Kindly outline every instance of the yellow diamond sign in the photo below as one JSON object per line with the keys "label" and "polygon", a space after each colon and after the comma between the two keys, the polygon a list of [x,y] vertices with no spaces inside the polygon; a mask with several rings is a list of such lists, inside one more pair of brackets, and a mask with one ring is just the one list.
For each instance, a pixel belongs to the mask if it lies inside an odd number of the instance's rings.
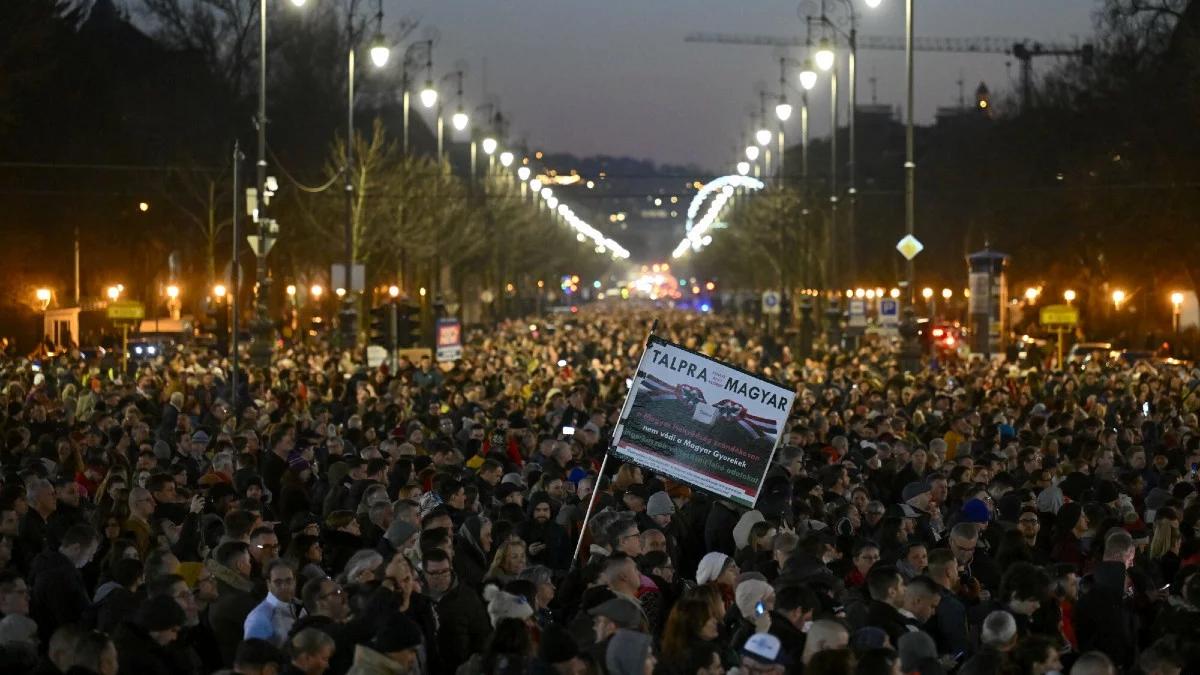
{"label": "yellow diamond sign", "polygon": [[910,234],[905,236],[897,243],[896,248],[906,260],[911,260],[923,250],[924,246],[917,238]]}

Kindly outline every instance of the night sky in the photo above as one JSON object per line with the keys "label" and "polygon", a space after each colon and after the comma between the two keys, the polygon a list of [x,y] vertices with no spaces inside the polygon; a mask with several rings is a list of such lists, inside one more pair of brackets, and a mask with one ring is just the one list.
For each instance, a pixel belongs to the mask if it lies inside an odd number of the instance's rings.
{"label": "night sky", "polygon": [[[421,18],[422,26],[438,30],[435,71],[444,72],[460,59],[468,68],[467,98],[472,105],[482,101],[485,69],[487,91],[496,97],[511,121],[513,134],[539,149],[580,154],[628,155],[663,162],[692,163],[713,171],[730,169],[740,133],[749,126],[749,111],[758,107],[758,87],[778,88],[778,58],[772,48],[685,43],[683,37],[693,31],[804,35],[794,0],[384,0],[389,21],[404,15]],[[916,0],[916,35],[956,37],[985,36],[1021,37],[1072,44],[1089,39],[1099,0]],[[965,81],[968,98],[982,79],[997,98],[1014,91],[1018,74],[1017,64],[1004,55],[916,53],[917,122],[930,122],[937,107],[957,104],[960,75]],[[877,79],[877,103],[900,106],[904,90],[903,52],[860,52],[859,99],[871,103],[871,76]],[[887,0],[874,11],[858,0],[861,35],[903,35],[903,1]],[[828,80],[823,77],[810,99],[814,135],[828,132]],[[1048,59],[1037,62],[1041,70],[1051,63]],[[793,117],[792,133],[799,132]]]}

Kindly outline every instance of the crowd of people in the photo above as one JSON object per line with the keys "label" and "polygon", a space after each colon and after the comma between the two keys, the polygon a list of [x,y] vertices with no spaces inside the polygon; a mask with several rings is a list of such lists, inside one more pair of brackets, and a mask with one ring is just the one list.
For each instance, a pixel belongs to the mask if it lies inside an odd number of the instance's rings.
{"label": "crowd of people", "polygon": [[[442,369],[427,357],[374,368],[320,343],[281,346],[268,370],[248,369],[233,389],[228,359],[199,349],[178,348],[119,372],[67,353],[43,360],[9,359],[0,364],[0,672],[58,674],[429,675],[523,674],[570,675],[992,674],[1153,675],[1200,672],[1200,437],[1196,412],[1200,375],[1179,364],[1086,364],[1055,373],[1000,362],[954,361],[903,373],[894,347],[881,337],[850,352],[822,345],[804,359],[737,319],[664,311],[586,308],[578,314],[507,323],[469,334],[463,359]],[[634,466],[613,461],[598,474],[653,317],[660,336],[794,388],[798,396],[753,510]]]}

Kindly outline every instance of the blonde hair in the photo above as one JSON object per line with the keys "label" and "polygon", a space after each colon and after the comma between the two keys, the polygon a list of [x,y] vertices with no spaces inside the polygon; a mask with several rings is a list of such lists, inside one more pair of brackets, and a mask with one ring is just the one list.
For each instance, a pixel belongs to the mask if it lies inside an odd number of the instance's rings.
{"label": "blonde hair", "polygon": [[515,572],[507,572],[504,568],[510,549],[515,548],[519,548],[524,551],[527,548],[525,542],[520,538],[516,536],[511,536],[497,547],[493,560],[488,572],[487,577],[502,577],[515,576],[524,570],[518,570]]}
{"label": "blonde hair", "polygon": [[1153,537],[1150,544],[1149,553],[1151,559],[1156,560],[1168,553],[1172,552],[1176,546],[1181,540],[1181,534],[1177,528],[1172,525],[1169,521],[1162,521],[1154,530]]}

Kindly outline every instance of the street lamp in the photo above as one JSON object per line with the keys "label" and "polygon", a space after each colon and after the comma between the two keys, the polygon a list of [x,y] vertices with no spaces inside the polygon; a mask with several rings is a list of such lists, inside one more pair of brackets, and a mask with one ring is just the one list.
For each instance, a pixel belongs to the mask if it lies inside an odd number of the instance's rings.
{"label": "street lamp", "polygon": [[391,285],[388,289],[388,293],[389,297],[394,298],[392,299],[399,297],[400,290],[397,285]]}
{"label": "street lamp", "polygon": [[791,118],[793,110],[793,106],[785,101],[783,101],[776,105],[775,110],[776,116],[779,121],[784,122]]}
{"label": "street lamp", "polygon": [[1181,317],[1181,308],[1184,298],[1184,293],[1177,291],[1171,293],[1170,297],[1173,307],[1173,331],[1177,333],[1180,331]]}
{"label": "street lamp", "polygon": [[1126,300],[1126,291],[1119,289],[1112,291],[1111,296],[1115,309],[1120,311],[1121,304]]}
{"label": "street lamp", "polygon": [[812,90],[816,85],[818,78],[818,74],[814,69],[811,59],[805,59],[799,74],[799,81],[801,86],[805,91]]}
{"label": "street lamp", "polygon": [[106,289],[106,295],[112,303],[118,300],[121,293],[120,287],[116,286],[111,286]]}
{"label": "street lamp", "polygon": [[1031,304],[1036,301],[1040,293],[1039,289],[1035,287],[1027,287],[1024,293],[1024,297],[1027,303]]}
{"label": "street lamp", "polygon": [[1063,292],[1063,297],[1069,306],[1077,297],[1076,292],[1072,289],[1068,289]]}
{"label": "street lamp", "polygon": [[948,288],[943,288],[941,294],[944,300],[950,300],[952,296],[952,290]]}
{"label": "street lamp", "polygon": [[882,0],[864,0],[864,3],[868,8],[873,9],[878,8],[881,4]]}
{"label": "street lamp", "polygon": [[438,93],[433,84],[432,79],[428,79],[424,87],[419,94],[419,98],[423,106],[427,109],[431,109],[436,105],[438,98]]}
{"label": "street lamp", "polygon": [[456,112],[454,113],[451,119],[453,125],[456,130],[461,131],[465,130],[469,123],[469,116],[461,108]]}
{"label": "street lamp", "polygon": [[553,192],[552,188],[548,187],[542,187],[539,192],[539,193],[544,200],[550,200],[553,196]]}
{"label": "street lamp", "polygon": [[174,300],[178,298],[180,294],[180,288],[176,285],[172,284],[167,286],[166,290],[166,294],[169,299]]}
{"label": "street lamp", "polygon": [[480,144],[485,154],[490,155],[494,154],[498,147],[498,143],[495,138],[489,137],[485,137]]}
{"label": "street lamp", "polygon": [[752,162],[756,161],[760,154],[760,150],[758,146],[752,145],[748,145],[745,149],[745,155],[748,160]]}
{"label": "street lamp", "polygon": [[297,291],[297,287],[293,284],[289,284],[286,288],[286,293],[290,298],[294,299],[296,295]]}
{"label": "street lamp", "polygon": [[771,132],[765,128],[759,128],[755,134],[755,139],[759,145],[765,147],[770,143],[772,136]]}
{"label": "street lamp", "polygon": [[319,300],[322,295],[324,291],[323,287],[317,284],[313,284],[310,289],[310,295],[313,297],[314,301]]}
{"label": "street lamp", "polygon": [[534,178],[528,182],[530,190],[536,195],[539,194],[543,187],[541,182],[538,178]]}
{"label": "street lamp", "polygon": [[222,284],[218,284],[213,287],[213,296],[218,299],[224,299],[227,294],[227,288]]}
{"label": "street lamp", "polygon": [[35,292],[35,296],[37,300],[41,305],[42,312],[48,308],[52,298],[52,291],[48,288],[38,288]]}
{"label": "street lamp", "polygon": [[528,166],[520,166],[517,171],[517,175],[520,181],[527,181],[532,172]]}
{"label": "street lamp", "polygon": [[499,156],[500,162],[502,166],[506,168],[510,166],[514,162],[514,157],[513,153],[507,151],[503,151]]}
{"label": "street lamp", "polygon": [[736,169],[739,174],[744,176],[748,174],[750,169],[750,164],[746,161],[739,161],[736,166]]}
{"label": "street lamp", "polygon": [[817,50],[814,55],[815,62],[818,68],[823,71],[828,71],[833,67],[836,57],[831,44],[828,38],[822,37],[818,45]]}

